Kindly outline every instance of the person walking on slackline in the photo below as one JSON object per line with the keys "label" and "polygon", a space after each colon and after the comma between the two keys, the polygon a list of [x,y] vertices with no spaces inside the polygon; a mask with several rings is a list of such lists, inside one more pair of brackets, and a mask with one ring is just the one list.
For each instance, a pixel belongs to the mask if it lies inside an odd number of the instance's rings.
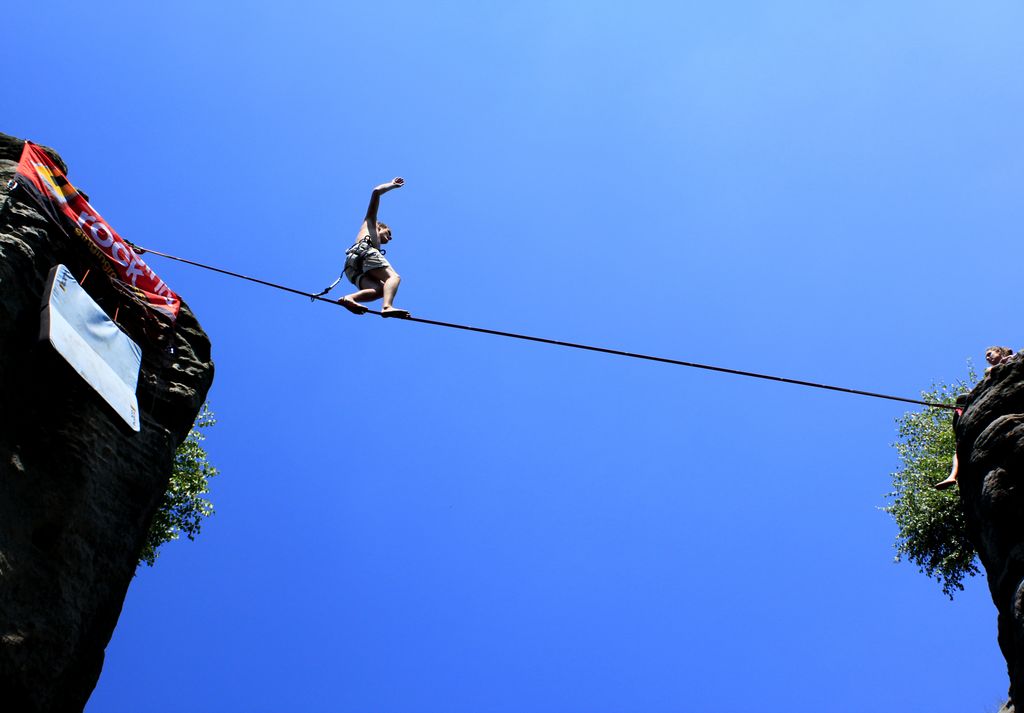
{"label": "person walking on slackline", "polygon": [[401,279],[384,256],[385,251],[380,248],[392,240],[391,230],[386,224],[377,220],[380,196],[384,193],[404,186],[404,178],[396,177],[392,181],[376,186],[372,191],[365,218],[359,230],[355,243],[347,250],[344,271],[345,276],[358,290],[337,300],[339,304],[355,314],[366,314],[367,308],[360,303],[383,298],[381,316],[406,318],[410,316],[408,311],[394,307],[393,302]]}

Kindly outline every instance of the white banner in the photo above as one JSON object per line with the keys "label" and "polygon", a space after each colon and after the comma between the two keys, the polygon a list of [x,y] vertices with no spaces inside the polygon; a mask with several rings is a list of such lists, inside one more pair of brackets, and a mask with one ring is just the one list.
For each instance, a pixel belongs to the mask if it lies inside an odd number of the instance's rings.
{"label": "white banner", "polygon": [[70,271],[64,265],[57,265],[51,270],[45,293],[40,337],[49,341],[57,351],[136,433],[141,430],[136,393],[141,362],[141,348],[120,329],[80,286]]}

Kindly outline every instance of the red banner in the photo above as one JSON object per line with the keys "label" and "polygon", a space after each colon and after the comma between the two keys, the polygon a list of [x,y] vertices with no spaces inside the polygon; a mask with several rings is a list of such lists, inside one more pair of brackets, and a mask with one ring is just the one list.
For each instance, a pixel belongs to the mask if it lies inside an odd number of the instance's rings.
{"label": "red banner", "polygon": [[63,172],[39,146],[26,141],[17,171],[19,177],[50,217],[57,222],[62,217],[73,231],[88,240],[108,260],[116,275],[148,304],[174,320],[179,312],[180,300],[135,252],[101,217],[67,179]]}

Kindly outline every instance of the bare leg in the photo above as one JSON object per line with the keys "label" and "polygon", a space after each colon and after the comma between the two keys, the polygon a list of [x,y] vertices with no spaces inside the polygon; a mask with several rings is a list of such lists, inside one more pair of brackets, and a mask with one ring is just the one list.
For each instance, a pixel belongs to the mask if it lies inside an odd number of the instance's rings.
{"label": "bare leg", "polygon": [[[336,302],[355,314],[366,314],[367,308],[358,303],[365,302],[369,302],[379,298],[383,295],[382,285],[379,281],[375,281],[367,276],[363,276],[360,280],[360,289],[356,292],[345,296],[341,298]],[[363,285],[369,285],[364,288]]]}
{"label": "bare leg", "polygon": [[393,302],[401,280],[400,276],[392,269],[388,267],[386,268],[378,268],[370,271],[366,274],[373,279],[380,280],[383,300],[382,309],[382,316],[389,317],[408,317],[409,313],[405,310],[393,307]]}
{"label": "bare leg", "polygon": [[[360,282],[361,290],[348,296],[355,302],[370,302],[379,299],[383,296],[383,290],[380,282],[367,277],[363,277]],[[371,285],[366,287],[363,285]]]}
{"label": "bare leg", "polygon": [[958,469],[958,460],[956,454],[954,453],[951,472],[946,479],[935,484],[934,487],[939,490],[943,490],[949,488],[957,483]]}

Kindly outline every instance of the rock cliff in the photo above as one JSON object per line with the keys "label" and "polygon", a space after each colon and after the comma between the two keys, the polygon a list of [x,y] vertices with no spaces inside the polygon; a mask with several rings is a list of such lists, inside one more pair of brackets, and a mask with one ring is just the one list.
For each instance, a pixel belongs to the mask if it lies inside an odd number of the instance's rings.
{"label": "rock cliff", "polygon": [[[210,343],[189,308],[183,304],[175,329],[155,329],[143,306],[115,287],[86,247],[47,219],[25,195],[4,188],[15,172],[23,141],[0,133],[0,591],[0,709],[14,711],[82,711],[99,677],[105,648],[113,632],[151,520],[167,487],[176,447],[187,434],[213,380]],[[138,391],[142,431],[135,434],[69,366],[38,339],[42,293],[51,266],[65,263],[79,279],[89,270],[84,287],[112,315],[116,312],[144,353]]]}
{"label": "rock cliff", "polygon": [[969,534],[978,551],[986,573],[992,598],[998,610],[998,641],[1007,663],[1010,680],[1010,702],[1004,710],[1024,709],[1024,353],[1017,355],[1008,362],[994,367],[969,395],[956,430],[960,494],[966,516]]}

